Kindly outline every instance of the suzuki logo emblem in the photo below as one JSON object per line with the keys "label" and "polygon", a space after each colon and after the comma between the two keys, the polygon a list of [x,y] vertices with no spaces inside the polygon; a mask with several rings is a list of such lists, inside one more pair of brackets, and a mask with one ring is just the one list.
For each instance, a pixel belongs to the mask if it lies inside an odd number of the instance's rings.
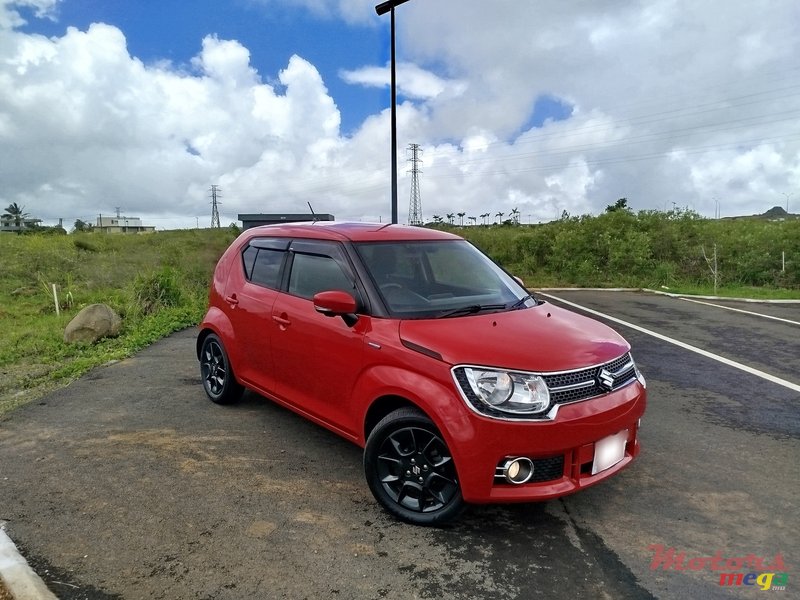
{"label": "suzuki logo emblem", "polygon": [[613,388],[614,382],[614,378],[612,374],[604,368],[600,370],[597,379],[598,383],[600,387],[610,392]]}

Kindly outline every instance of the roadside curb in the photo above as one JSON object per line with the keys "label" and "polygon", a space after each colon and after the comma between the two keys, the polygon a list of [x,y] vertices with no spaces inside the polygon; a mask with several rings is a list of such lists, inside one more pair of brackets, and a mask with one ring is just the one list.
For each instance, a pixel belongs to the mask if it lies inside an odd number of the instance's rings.
{"label": "roadside curb", "polygon": [[576,291],[615,292],[642,292],[668,296],[667,297],[709,300],[772,304],[800,304],[800,299],[767,299],[745,298],[705,295],[685,294],[669,292],[647,288],[595,288],[573,287],[561,287],[535,288],[534,286],[533,290],[545,292]]}
{"label": "roadside curb", "polygon": [[13,542],[5,532],[2,526],[0,526],[0,578],[14,600],[57,600],[56,596],[47,588],[44,582],[30,567],[26,561],[19,553]]}
{"label": "roadside curb", "polygon": [[800,299],[765,299],[743,298],[706,295],[702,295],[684,294],[667,292],[646,288],[642,288],[640,291],[673,297],[680,298],[701,299],[706,300],[729,301],[752,303],[783,304],[800,304]]}

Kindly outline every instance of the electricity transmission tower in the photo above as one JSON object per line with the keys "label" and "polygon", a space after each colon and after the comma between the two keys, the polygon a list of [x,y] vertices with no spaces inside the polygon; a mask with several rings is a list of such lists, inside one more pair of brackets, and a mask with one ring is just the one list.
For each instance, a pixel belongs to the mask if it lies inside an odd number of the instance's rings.
{"label": "electricity transmission tower", "polygon": [[221,228],[220,223],[218,208],[219,203],[218,198],[221,197],[221,188],[217,185],[211,185],[211,196],[212,212],[211,227]]}
{"label": "electricity transmission tower", "polygon": [[410,157],[407,161],[411,163],[411,170],[412,178],[409,209],[409,224],[413,226],[420,226],[424,224],[422,213],[421,200],[419,184],[419,173],[421,173],[419,166],[422,161],[421,158],[422,150],[418,144],[409,144]]}

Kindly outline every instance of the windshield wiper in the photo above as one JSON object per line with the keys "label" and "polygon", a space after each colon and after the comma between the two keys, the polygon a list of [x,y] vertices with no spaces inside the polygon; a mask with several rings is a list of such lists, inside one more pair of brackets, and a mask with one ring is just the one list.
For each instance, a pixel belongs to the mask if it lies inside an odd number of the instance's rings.
{"label": "windshield wiper", "polygon": [[[511,310],[516,309],[522,307],[527,300],[532,299],[536,301],[536,299],[532,294],[528,294],[513,304],[509,307]],[[538,300],[537,303],[538,305]]]}
{"label": "windshield wiper", "polygon": [[501,310],[506,308],[506,304],[476,304],[474,305],[469,305],[446,311],[436,316],[436,318],[444,318],[472,314],[488,310]]}

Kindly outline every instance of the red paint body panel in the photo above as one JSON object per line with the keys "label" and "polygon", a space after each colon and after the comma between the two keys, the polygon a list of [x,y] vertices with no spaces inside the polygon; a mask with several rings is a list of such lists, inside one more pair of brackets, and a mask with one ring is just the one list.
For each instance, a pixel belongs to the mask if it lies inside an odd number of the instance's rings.
{"label": "red paint body panel", "polygon": [[[479,414],[462,395],[450,369],[457,365],[483,366],[537,373],[570,371],[607,364],[625,354],[631,347],[618,333],[598,322],[546,303],[524,309],[439,319],[378,318],[362,311],[354,323],[316,312],[312,300],[251,284],[243,274],[241,252],[251,238],[265,236],[346,243],[364,241],[422,240],[460,240],[457,236],[428,229],[370,224],[316,224],[260,227],[246,231],[230,246],[217,265],[209,296],[210,309],[199,329],[217,333],[227,350],[234,373],[239,382],[362,446],[367,442],[366,418],[375,403],[387,398],[400,399],[421,409],[434,421],[453,455],[464,500],[475,503],[533,501],[563,496],[606,479],[628,466],[639,453],[638,424],[646,408],[646,390],[638,378],[625,386],[590,399],[560,405],[553,420],[523,420],[501,419]],[[562,475],[540,483],[515,485],[495,480],[495,468],[503,459],[520,456],[536,459],[563,456]],[[629,432],[623,460],[593,476],[591,471],[595,442],[625,430]]]}
{"label": "red paint body panel", "polygon": [[621,336],[602,323],[546,303],[529,309],[495,314],[482,314],[453,319],[403,321],[400,328],[401,338],[440,353],[444,361],[453,364],[461,363],[501,367],[511,369],[545,372],[561,371],[601,364],[614,359],[625,353],[630,347]]}

